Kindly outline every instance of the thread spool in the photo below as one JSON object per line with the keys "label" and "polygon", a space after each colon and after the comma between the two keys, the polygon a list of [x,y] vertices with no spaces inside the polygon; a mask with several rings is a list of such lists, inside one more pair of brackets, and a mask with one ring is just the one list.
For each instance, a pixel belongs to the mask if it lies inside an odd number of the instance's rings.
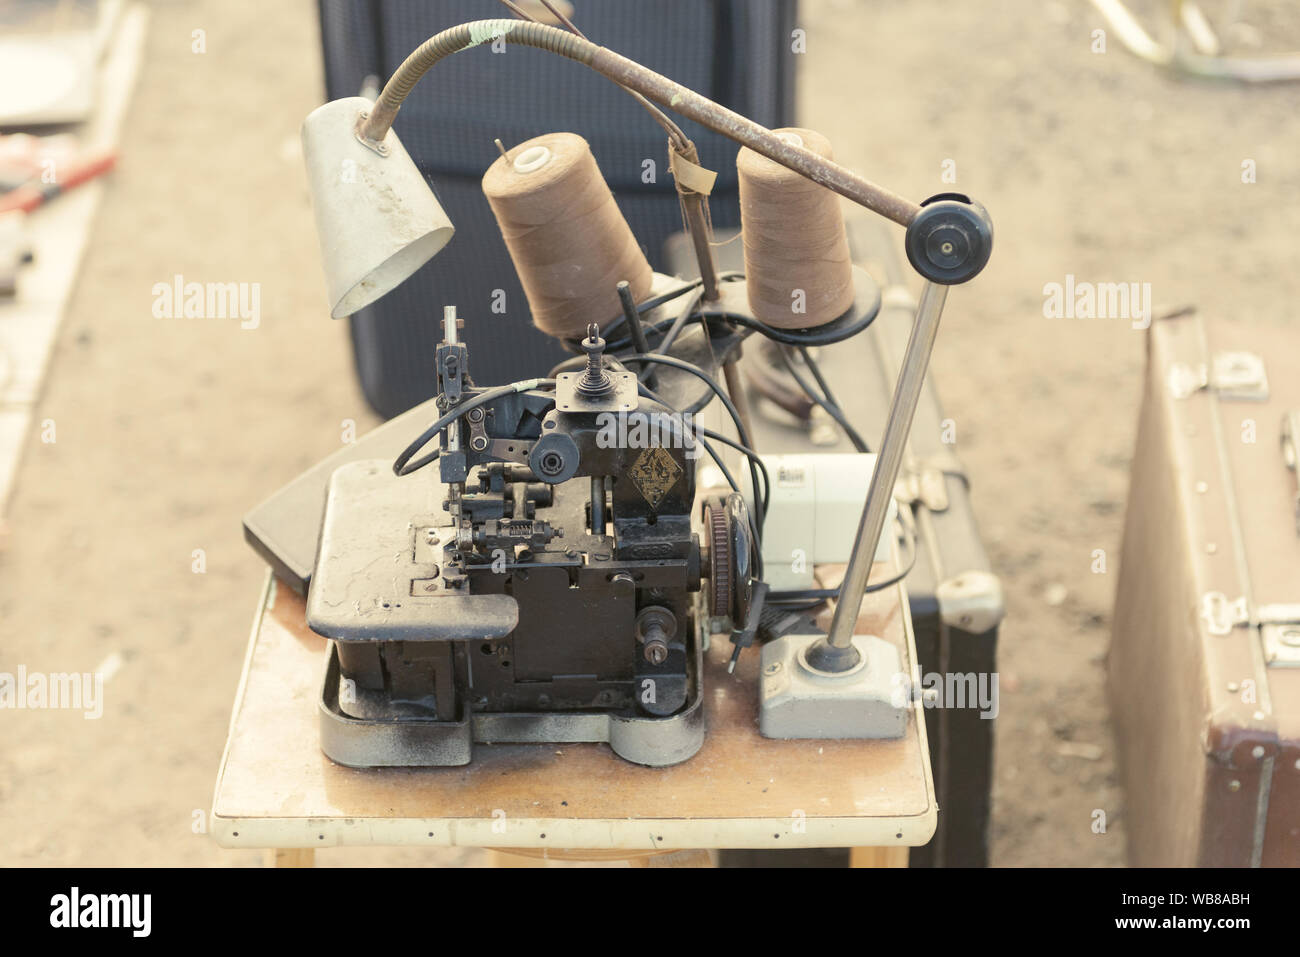
{"label": "thread spool", "polygon": [[648,297],[654,273],[616,204],[585,139],[573,133],[561,132],[536,137],[516,146],[491,164],[483,178],[482,188],[490,204],[527,297],[535,326],[552,336],[581,339],[592,322],[604,328],[622,314],[616,283],[627,280],[637,301]]}
{"label": "thread spool", "polygon": [[[748,300],[756,319],[782,330],[822,326],[849,310],[855,295],[851,259],[839,200],[834,192],[747,148],[740,149],[737,162]],[[789,143],[802,146],[826,158],[833,159],[829,141],[818,132],[797,127],[774,131]]]}

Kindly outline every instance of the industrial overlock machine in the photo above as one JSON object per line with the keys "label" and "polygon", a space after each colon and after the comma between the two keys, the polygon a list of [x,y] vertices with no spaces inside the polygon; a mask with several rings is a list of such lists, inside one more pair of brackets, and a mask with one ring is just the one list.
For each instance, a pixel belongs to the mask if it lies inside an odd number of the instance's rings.
{"label": "industrial overlock machine", "polygon": [[[863,593],[901,578],[868,582],[873,563],[892,557],[893,488],[948,287],[976,276],[992,252],[992,224],[981,205],[954,193],[913,204],[835,163],[826,139],[810,129],[768,130],[581,36],[575,26],[516,19],[466,23],[428,39],[397,69],[377,99],[349,98],[322,105],[304,122],[303,141],[333,316],[346,316],[390,291],[452,239],[453,227],[392,129],[405,95],[442,58],[475,47],[525,46],[567,57],[620,85],[663,126],[687,233],[698,258],[698,279],[652,273],[581,136],[552,132],[500,150],[482,185],[528,298],[530,319],[569,346],[575,357],[524,382],[477,383],[471,350],[476,324],[520,319],[499,303],[429,303],[429,321],[442,323],[443,339],[428,360],[436,397],[360,442],[347,462],[287,489],[245,520],[248,538],[291,584],[306,590],[308,625],[333,644],[319,702],[324,751],[352,767],[468,764],[476,742],[605,742],[626,760],[658,767],[690,759],[708,731],[701,655],[710,639],[762,657],[759,727],[764,735],[787,738],[892,738],[904,734],[911,704],[898,695],[899,652],[882,638],[854,633]],[[863,331],[880,311],[880,288],[847,254],[840,196],[905,227],[908,260],[925,281],[880,450],[846,455],[773,456],[756,447],[738,360],[744,343],[757,335],[841,427],[851,432],[814,355]],[[664,111],[675,111],[738,142],[745,269],[722,273],[715,266],[708,215],[709,162]],[[818,588],[810,569],[828,561],[848,564],[838,589]],[[830,628],[819,632],[807,610],[835,601]],[[270,528],[293,511],[296,537]]]}

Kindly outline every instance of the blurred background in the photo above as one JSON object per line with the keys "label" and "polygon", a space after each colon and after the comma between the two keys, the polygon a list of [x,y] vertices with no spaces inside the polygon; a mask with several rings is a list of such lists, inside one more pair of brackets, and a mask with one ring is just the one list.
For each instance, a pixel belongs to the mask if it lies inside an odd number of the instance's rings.
{"label": "blurred background", "polygon": [[[222,851],[202,832],[264,565],[243,542],[239,518],[253,505],[405,402],[361,387],[352,352],[359,325],[329,320],[297,136],[302,118],[327,97],[318,6],[310,0],[190,0],[0,4],[0,129],[26,129],[38,107],[62,141],[0,140],[0,165],[25,182],[51,156],[86,180],[41,202],[0,241],[17,283],[0,307],[0,671],[101,671],[106,677],[102,719],[59,710],[0,713],[0,865],[256,864],[256,851]],[[1124,812],[1115,772],[1102,679],[1143,363],[1143,333],[1126,320],[1045,318],[1044,286],[1075,276],[1093,281],[1150,283],[1155,313],[1186,305],[1229,318],[1285,322],[1300,291],[1293,221],[1300,184],[1297,86],[1190,78],[1156,68],[1126,51],[1085,0],[1011,0],[995,5],[926,1],[802,0],[793,18],[806,50],[794,55],[797,122],[829,136],[840,162],[911,198],[956,188],[985,202],[997,226],[997,251],[983,276],[952,294],[931,368],[972,482],[975,511],[1008,604],[1000,642],[992,864],[1113,866],[1124,863]],[[1300,48],[1300,22],[1288,3],[1206,3],[1226,42],[1245,52]],[[158,286],[185,281],[258,284],[257,318],[191,318],[159,308]],[[319,863],[485,863],[478,852],[328,848]],[[1168,20],[1168,3],[1128,4],[1150,26]],[[735,150],[701,145],[705,165],[729,167]],[[458,3],[475,18],[507,15],[497,2]],[[66,65],[32,97],[32,79],[52,58]],[[436,317],[442,302],[413,300],[408,307]],[[471,343],[480,317],[461,305]],[[607,177],[619,165],[592,143]],[[1106,811],[1106,833],[1093,831],[1094,809]]]}

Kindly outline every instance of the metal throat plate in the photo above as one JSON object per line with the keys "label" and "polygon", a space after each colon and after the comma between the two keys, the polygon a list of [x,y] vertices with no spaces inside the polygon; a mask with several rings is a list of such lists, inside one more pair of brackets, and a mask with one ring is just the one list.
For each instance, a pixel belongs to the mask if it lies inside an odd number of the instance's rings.
{"label": "metal throat plate", "polygon": [[436,561],[441,551],[436,542],[415,539],[429,529],[443,526],[450,535],[449,517],[439,509],[441,485],[423,472],[398,478],[386,460],[366,460],[343,465],[330,477],[317,562],[307,598],[307,623],[313,631],[327,638],[346,641],[442,641],[462,639],[468,630],[482,639],[504,638],[518,626],[518,604],[512,596],[502,594],[468,595],[446,586]]}

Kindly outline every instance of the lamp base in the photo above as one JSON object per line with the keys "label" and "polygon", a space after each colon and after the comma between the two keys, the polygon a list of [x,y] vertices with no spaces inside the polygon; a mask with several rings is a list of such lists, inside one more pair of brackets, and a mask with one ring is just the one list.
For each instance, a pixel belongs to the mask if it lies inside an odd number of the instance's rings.
{"label": "lamp base", "polygon": [[895,645],[875,636],[854,635],[852,643],[859,653],[858,663],[842,673],[824,672],[808,662],[808,649],[825,638],[824,634],[788,635],[768,643],[762,647],[760,690],[760,730],[764,737],[786,739],[895,739],[903,736],[907,727],[908,699],[900,655]]}

